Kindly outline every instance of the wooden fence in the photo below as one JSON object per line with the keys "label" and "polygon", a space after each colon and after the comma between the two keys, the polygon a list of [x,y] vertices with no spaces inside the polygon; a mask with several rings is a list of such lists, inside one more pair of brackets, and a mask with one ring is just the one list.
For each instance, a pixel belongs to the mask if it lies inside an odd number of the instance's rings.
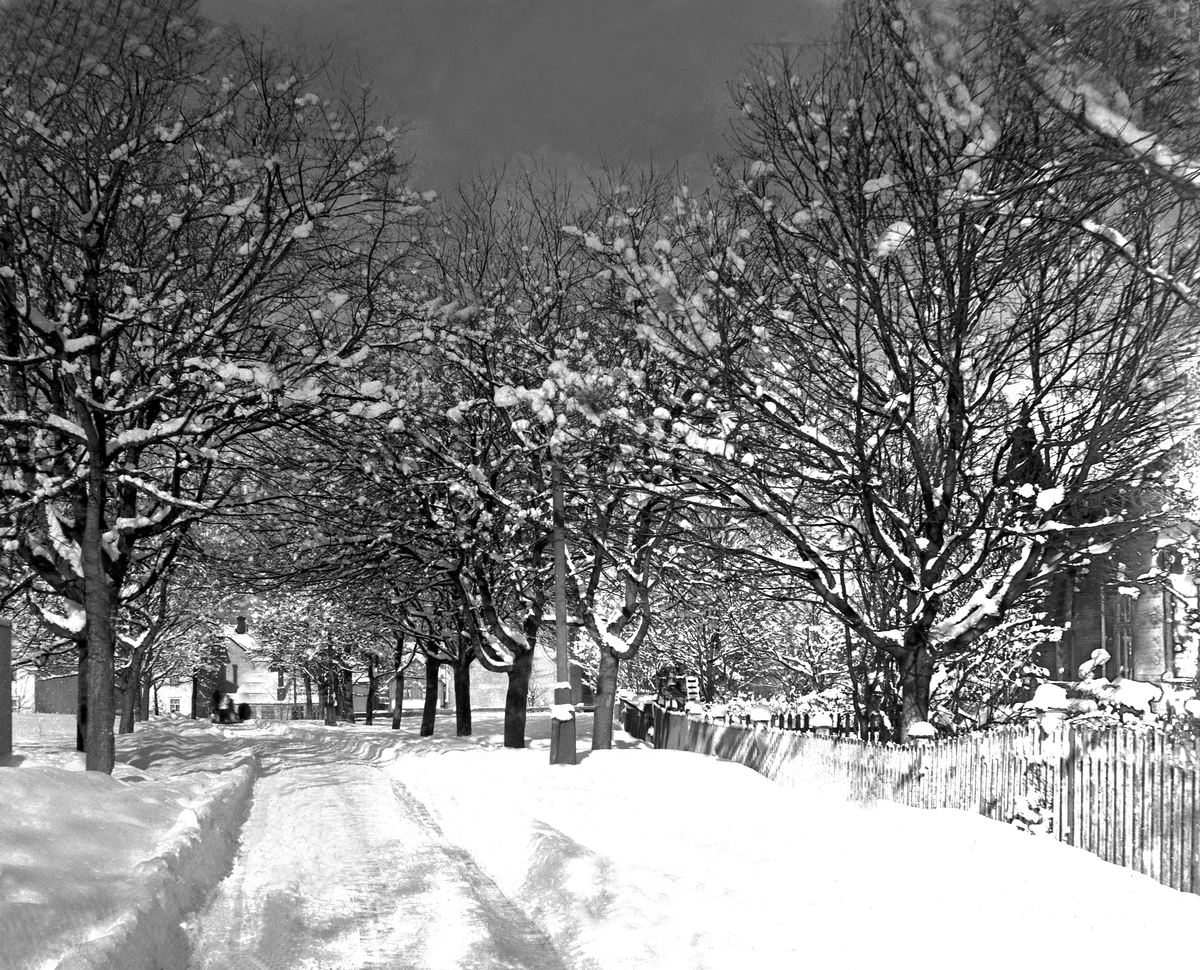
{"label": "wooden fence", "polygon": [[1200,740],[1175,740],[1161,729],[1147,726],[1088,726],[1070,723],[1045,728],[1036,723],[1003,726],[956,738],[899,745],[736,724],[713,723],[656,708],[639,725],[627,711],[627,727],[653,726],[655,747],[699,752],[742,763],[784,785],[814,787],[848,799],[866,801],[882,798],[919,808],[960,808],[1006,822],[1017,820],[1112,863],[1136,870],[1182,892],[1200,892]]}
{"label": "wooden fence", "polygon": [[[645,740],[647,727],[651,724],[651,705],[642,705],[622,700],[620,715],[624,729],[640,739]],[[768,725],[782,730],[807,732],[815,730],[813,716],[808,714],[771,714]],[[853,713],[842,713],[829,716],[825,730],[834,735],[861,735],[858,721]],[[879,740],[887,735],[882,717],[872,717],[865,725],[866,736],[872,740]],[[723,723],[753,726],[754,722],[751,715],[743,713],[724,717]]]}
{"label": "wooden fence", "polygon": [[[806,732],[814,730],[813,716],[809,714],[772,714],[768,725],[782,730]],[[829,715],[830,724],[827,729],[829,733],[839,736],[850,735],[861,736],[859,722],[852,712]],[[863,727],[869,740],[880,740],[887,736],[883,717],[875,716],[867,720]],[[749,715],[743,715],[738,719],[738,723],[748,724],[752,723]]]}
{"label": "wooden fence", "polygon": [[302,703],[260,703],[251,706],[250,713],[253,719],[264,720],[323,720],[323,711],[318,703],[308,704]]}

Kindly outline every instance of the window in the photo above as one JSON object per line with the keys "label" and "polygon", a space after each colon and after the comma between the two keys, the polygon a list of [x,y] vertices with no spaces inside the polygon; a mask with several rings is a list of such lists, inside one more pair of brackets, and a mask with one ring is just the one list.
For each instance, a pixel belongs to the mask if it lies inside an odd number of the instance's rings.
{"label": "window", "polygon": [[180,713],[181,707],[180,699],[176,697],[169,698],[169,712],[172,714],[176,714]]}
{"label": "window", "polygon": [[1133,625],[1135,597],[1126,591],[1131,587],[1121,586],[1115,589],[1105,588],[1102,592],[1102,638],[1104,648],[1111,657],[1104,673],[1110,680],[1120,676],[1132,677],[1134,672]]}

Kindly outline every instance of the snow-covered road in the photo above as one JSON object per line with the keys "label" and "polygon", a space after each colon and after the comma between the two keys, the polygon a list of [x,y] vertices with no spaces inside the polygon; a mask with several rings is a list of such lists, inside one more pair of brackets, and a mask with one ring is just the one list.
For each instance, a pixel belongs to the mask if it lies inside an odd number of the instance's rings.
{"label": "snow-covered road", "polygon": [[[279,769],[259,779],[234,868],[207,906],[191,923],[194,970],[339,970],[383,968],[434,970],[457,968],[558,968],[563,966],[546,938],[479,868],[467,853],[447,841],[423,805],[376,764],[345,762],[345,752],[326,750],[323,755],[309,750],[302,766]],[[282,763],[274,747],[292,747],[284,739],[256,738],[255,745],[266,765]]]}
{"label": "snow-covered road", "polygon": [[864,966],[880,962],[899,970],[955,961],[977,970],[1006,970],[1015,964],[1128,968],[1147,961],[1181,967],[1195,965],[1194,940],[1185,930],[1200,923],[1200,897],[1178,893],[1070,847],[967,812],[846,803],[795,777],[782,787],[739,765],[682,752],[649,750],[620,731],[612,752],[588,752],[583,731],[578,766],[549,765],[550,714],[531,716],[527,750],[503,749],[502,715],[482,713],[473,738],[418,737],[416,719],[400,728],[295,723],[225,726],[164,718],[119,741],[120,762],[112,778],[83,772],[70,721],[56,753],[26,731],[14,768],[0,768],[0,968],[7,970],[207,970],[360,970],[364,968],[546,968],[550,970],[738,970],[750,966]]}

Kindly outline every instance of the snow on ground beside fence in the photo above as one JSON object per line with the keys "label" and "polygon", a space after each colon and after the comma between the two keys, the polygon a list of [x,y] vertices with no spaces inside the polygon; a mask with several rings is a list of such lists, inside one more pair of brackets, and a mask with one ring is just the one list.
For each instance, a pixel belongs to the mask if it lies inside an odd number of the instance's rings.
{"label": "snow on ground beside fence", "polygon": [[1184,892],[1200,893],[1200,746],[1193,738],[1174,736],[1156,725],[1085,721],[1065,722],[1058,718],[1000,726],[931,743],[896,745],[715,722],[662,711],[655,713],[657,742],[666,748],[711,755],[751,767],[769,779],[785,786],[796,784],[852,803],[885,799],[914,807],[963,809],[1045,833]]}
{"label": "snow on ground beside fence", "polygon": [[[1010,967],[1016,963],[1121,967],[1143,963],[1150,943],[1157,958],[1194,963],[1193,944],[1160,927],[1185,927],[1200,917],[1200,897],[1183,895],[1070,847],[964,811],[925,811],[882,802],[864,806],[828,797],[796,780],[797,788],[784,788],[743,766],[685,752],[629,750],[590,754],[577,768],[548,766],[544,752],[483,751],[477,746],[442,743],[412,747],[390,769],[428,806],[449,838],[465,847],[497,884],[531,913],[575,968],[738,968],[761,965],[816,965],[922,967],[951,960],[977,968]],[[1114,933],[1114,913],[1121,913],[1121,932]]]}
{"label": "snow on ground beside fence", "polygon": [[[580,765],[549,766],[549,715],[530,715],[528,750],[503,750],[500,715],[476,715],[474,738],[446,737],[453,725],[440,719],[435,738],[419,739],[415,720],[393,733],[386,727],[279,724],[226,728],[191,722],[154,721],[120,744],[122,763],[112,779],[64,769],[74,734],[31,736],[29,721],[18,729],[17,753],[29,758],[20,770],[0,769],[0,963],[6,967],[139,968],[158,958],[171,970],[187,966],[168,937],[187,908],[199,906],[228,862],[261,738],[282,738],[297,756],[321,750],[385,770],[424,807],[441,832],[551,939],[570,970],[657,968],[741,968],[760,964],[919,967],[952,960],[985,970],[1017,963],[1126,967],[1153,958],[1168,965],[1191,966],[1195,947],[1185,929],[1200,921],[1200,897],[1183,895],[1078,850],[966,812],[848,804],[803,785],[784,789],[745,767],[690,753],[652,750],[617,731],[617,751],[587,754],[589,718],[580,719]],[[300,859],[317,820],[296,819],[295,851]],[[405,873],[397,870],[379,892],[404,892]],[[80,942],[92,959],[58,964]],[[350,952],[337,970],[357,967]]]}

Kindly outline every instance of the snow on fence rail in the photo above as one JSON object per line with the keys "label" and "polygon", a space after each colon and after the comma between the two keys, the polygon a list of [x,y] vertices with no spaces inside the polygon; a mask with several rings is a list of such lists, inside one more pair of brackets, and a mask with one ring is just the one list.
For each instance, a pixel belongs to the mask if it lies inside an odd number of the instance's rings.
{"label": "snow on fence rail", "polygon": [[918,808],[960,808],[1047,834],[1183,892],[1200,893],[1200,740],[1176,740],[1160,728],[1143,725],[1012,724],[954,738],[901,745],[707,721],[653,708],[654,746],[698,752],[741,763],[784,785],[815,787],[837,796],[864,802],[881,798]]}

